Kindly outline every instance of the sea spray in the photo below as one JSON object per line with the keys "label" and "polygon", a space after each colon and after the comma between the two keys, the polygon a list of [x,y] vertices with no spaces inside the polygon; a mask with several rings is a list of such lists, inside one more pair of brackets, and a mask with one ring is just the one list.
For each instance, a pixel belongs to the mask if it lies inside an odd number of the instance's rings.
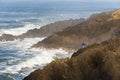
{"label": "sea spray", "polygon": [[6,29],[0,29],[0,35],[5,34],[18,35],[20,35],[27,32],[27,31],[31,29],[40,28],[41,26],[40,25],[28,24],[29,25],[24,25],[26,26],[18,28]]}
{"label": "sea spray", "polygon": [[[38,49],[34,48],[30,48],[31,46],[39,41],[43,40],[45,38],[26,38],[23,40],[21,40],[17,39],[19,40],[10,41],[0,42],[0,49],[5,51],[3,51],[1,52],[1,56],[5,56],[2,58],[0,58],[4,61],[0,63],[1,64],[1,68],[0,71],[2,74],[6,74],[6,73],[14,77],[15,77],[15,79],[19,76],[21,78],[25,77],[27,75],[33,71],[40,68],[43,68],[44,66],[52,61],[57,58],[64,58],[69,56],[68,52],[61,49],[54,49],[56,50],[52,49],[53,50],[42,48]],[[9,52],[9,56],[8,54]],[[5,49],[2,49],[3,48]]]}

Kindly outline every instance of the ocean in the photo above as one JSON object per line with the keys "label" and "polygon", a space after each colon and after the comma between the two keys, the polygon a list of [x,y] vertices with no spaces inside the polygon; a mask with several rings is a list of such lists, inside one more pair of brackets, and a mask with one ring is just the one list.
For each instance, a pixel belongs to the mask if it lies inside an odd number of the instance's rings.
{"label": "ocean", "polygon": [[[114,10],[120,8],[120,3],[108,2],[103,3],[101,2],[70,2],[66,1],[66,2],[61,1],[57,2],[58,1],[54,2],[18,2],[20,3],[14,2],[0,2],[0,35],[5,34],[19,35],[26,32],[31,29],[38,28],[39,28],[44,25],[55,22],[56,21],[72,19],[87,18],[92,14],[101,12]],[[0,44],[0,80],[21,80],[31,72],[35,70],[36,69],[42,68],[48,63],[57,58],[62,58],[69,57],[71,54],[61,49],[55,50],[50,50],[42,48],[40,49],[29,49],[31,46],[39,41],[43,40],[44,38],[27,38],[23,40],[5,41],[1,41]]]}

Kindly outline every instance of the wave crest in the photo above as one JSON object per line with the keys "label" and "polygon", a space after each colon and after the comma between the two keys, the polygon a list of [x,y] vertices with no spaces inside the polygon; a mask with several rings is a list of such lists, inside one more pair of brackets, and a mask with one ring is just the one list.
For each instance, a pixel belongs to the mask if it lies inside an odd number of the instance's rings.
{"label": "wave crest", "polygon": [[28,24],[29,25],[24,25],[26,26],[18,28],[6,29],[0,29],[0,35],[5,34],[18,35],[20,35],[27,32],[28,30],[36,28],[40,28],[41,26],[40,25]]}

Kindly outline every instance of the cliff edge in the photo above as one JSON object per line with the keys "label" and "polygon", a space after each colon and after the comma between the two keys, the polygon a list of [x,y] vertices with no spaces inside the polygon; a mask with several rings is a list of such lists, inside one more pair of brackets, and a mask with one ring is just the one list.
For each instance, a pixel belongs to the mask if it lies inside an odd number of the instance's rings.
{"label": "cliff edge", "polygon": [[74,53],[70,59],[67,58],[65,59],[56,60],[52,62],[46,66],[42,69],[37,70],[33,72],[22,80],[120,80],[120,38],[115,38],[117,39],[112,39],[108,41],[103,42],[99,44],[94,44],[85,48],[81,49]]}

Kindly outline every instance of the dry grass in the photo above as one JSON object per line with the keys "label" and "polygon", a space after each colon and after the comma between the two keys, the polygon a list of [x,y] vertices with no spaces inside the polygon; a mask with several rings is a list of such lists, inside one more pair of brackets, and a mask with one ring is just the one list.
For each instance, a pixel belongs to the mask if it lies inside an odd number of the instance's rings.
{"label": "dry grass", "polygon": [[120,80],[120,38],[115,39],[111,40],[102,43],[100,44],[95,44],[86,48],[78,50],[76,53],[75,52],[71,59],[65,58],[67,59],[64,59],[56,60],[47,65],[42,71],[40,70],[38,70],[32,73],[27,77],[23,80]]}

